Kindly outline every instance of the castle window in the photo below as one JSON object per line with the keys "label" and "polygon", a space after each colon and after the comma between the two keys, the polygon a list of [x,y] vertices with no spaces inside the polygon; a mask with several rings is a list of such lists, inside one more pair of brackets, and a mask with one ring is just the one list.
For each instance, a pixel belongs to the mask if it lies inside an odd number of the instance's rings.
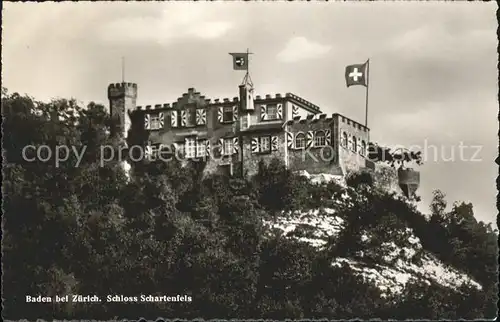
{"label": "castle window", "polygon": [[357,140],[355,136],[353,136],[352,141],[352,150],[353,152],[357,152],[358,149],[357,144]]}
{"label": "castle window", "polygon": [[301,149],[305,148],[306,144],[305,138],[305,134],[303,133],[299,133],[296,135],[295,142],[295,148],[300,149]]}
{"label": "castle window", "polygon": [[262,153],[269,152],[271,151],[270,138],[269,136],[264,136],[259,138],[259,143],[260,149],[258,150]]}
{"label": "castle window", "polygon": [[223,108],[223,122],[233,122],[233,107],[229,106]]}
{"label": "castle window", "polygon": [[360,154],[364,156],[365,154],[366,156],[366,142],[363,140],[361,143],[361,145]]}
{"label": "castle window", "polygon": [[278,119],[277,112],[277,106],[273,105],[268,105],[267,108],[267,115],[266,119],[269,120],[273,120]]}
{"label": "castle window", "polygon": [[206,140],[199,140],[201,141],[197,141],[196,150],[196,156],[199,157],[205,157],[206,155]]}
{"label": "castle window", "polygon": [[185,154],[186,158],[194,158],[196,155],[196,142],[194,138],[186,138],[185,145]]}
{"label": "castle window", "polygon": [[224,148],[223,150],[225,155],[232,155],[233,153],[233,139],[231,138],[227,139],[224,139]]}
{"label": "castle window", "polygon": [[322,131],[317,131],[314,135],[314,146],[317,147],[321,147],[326,145],[326,137],[324,132]]}
{"label": "castle window", "polygon": [[151,114],[150,117],[150,129],[153,130],[160,129],[160,118],[159,114]]}
{"label": "castle window", "polygon": [[194,126],[195,124],[195,116],[194,109],[192,108],[186,108],[186,126]]}
{"label": "castle window", "polygon": [[342,135],[342,141],[341,143],[343,147],[347,148],[348,146],[348,136],[346,132],[343,132]]}

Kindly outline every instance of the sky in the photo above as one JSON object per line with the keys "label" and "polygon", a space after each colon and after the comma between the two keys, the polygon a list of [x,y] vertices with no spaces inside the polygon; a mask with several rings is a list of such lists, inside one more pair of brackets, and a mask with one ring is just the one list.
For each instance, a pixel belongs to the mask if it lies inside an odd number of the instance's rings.
{"label": "sky", "polygon": [[24,93],[44,101],[59,97],[74,98],[85,103],[92,101],[108,105],[106,90],[109,83],[122,82],[122,57],[125,57],[125,81],[138,83],[138,105],[172,103],[192,86],[208,98],[231,98],[237,96],[244,72],[232,70],[231,52],[251,51],[250,72],[257,95],[294,93],[319,106],[325,114],[340,113],[363,124],[365,115],[365,88],[360,86],[346,87],[344,76],[345,66],[370,60],[368,125],[371,130],[371,140],[383,145],[402,145],[422,150],[425,164],[421,167],[420,210],[427,212],[434,188],[445,192],[450,206],[456,201],[473,202],[476,218],[493,223],[497,215],[495,181],[499,171],[494,161],[498,153],[498,134],[496,4],[492,2],[399,2],[370,3],[310,2],[182,2],[158,2],[136,3],[114,2],[88,3],[3,3],[2,85],[12,92]]}

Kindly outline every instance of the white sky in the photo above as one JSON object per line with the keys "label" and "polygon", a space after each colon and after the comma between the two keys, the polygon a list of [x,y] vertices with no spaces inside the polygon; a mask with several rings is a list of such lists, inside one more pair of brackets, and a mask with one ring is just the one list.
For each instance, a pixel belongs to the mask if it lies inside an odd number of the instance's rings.
{"label": "white sky", "polygon": [[[108,83],[121,82],[121,57],[126,56],[126,81],[139,83],[139,105],[173,102],[191,86],[210,98],[236,97],[243,74],[232,70],[231,52],[245,51],[248,46],[253,53],[250,68],[258,95],[292,92],[320,106],[325,113],[339,112],[362,123],[364,119],[364,87],[345,87],[344,69],[347,64],[361,63],[370,58],[370,98],[369,125],[372,139],[378,143],[426,146],[435,144],[447,159],[454,149],[456,161],[433,160],[433,149],[427,150],[428,161],[421,168],[421,210],[427,211],[432,189],[442,189],[448,196],[448,201],[471,201],[478,219],[490,222],[497,216],[495,179],[499,171],[493,160],[497,157],[498,136],[496,3],[426,2],[399,2],[369,3],[228,2],[144,3],[105,2],[97,3],[3,3],[3,87],[44,100],[57,97],[73,97],[85,102],[94,101],[107,105],[106,91]],[[464,156],[470,160],[476,149],[472,146],[481,146],[478,162],[458,160],[460,141],[465,145]]]}

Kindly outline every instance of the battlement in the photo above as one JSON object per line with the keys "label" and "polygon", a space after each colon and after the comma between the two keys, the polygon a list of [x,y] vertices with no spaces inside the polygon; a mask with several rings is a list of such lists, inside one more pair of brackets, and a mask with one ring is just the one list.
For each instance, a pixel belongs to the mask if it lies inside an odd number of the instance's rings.
{"label": "battlement", "polygon": [[286,121],[283,126],[297,124],[310,124],[318,122],[323,122],[330,123],[333,121],[337,114],[333,114],[330,118],[327,114],[317,114],[313,115],[308,115],[305,119],[300,116],[296,116],[291,120]]}
{"label": "battlement", "polygon": [[[155,104],[153,108],[153,105],[145,106],[145,110],[169,109],[173,108],[175,109],[180,102],[191,96],[196,96],[208,106],[223,105],[229,105],[239,103],[239,97],[215,99],[206,98],[203,96],[193,88],[189,88],[187,92],[182,94],[174,103]],[[273,95],[267,94],[263,97],[259,95],[256,95],[254,101],[258,104],[274,103],[276,101],[281,101],[284,99],[289,99],[309,108],[312,112],[320,113],[320,108],[316,105],[298,96],[291,93],[287,93],[284,95],[277,93]],[[137,88],[137,84],[127,83],[122,84],[118,83],[119,84],[111,84],[109,88],[119,89],[123,91],[124,88]],[[142,110],[143,106],[138,106],[136,110]]]}
{"label": "battlement", "polygon": [[108,88],[109,89],[113,88],[116,89],[132,88],[136,88],[137,90],[137,84],[135,83],[113,83],[109,85]]}
{"label": "battlement", "polygon": [[108,87],[108,98],[113,98],[125,95],[126,96],[133,97],[137,97],[137,89],[138,87],[136,83],[113,83],[115,84],[110,84]]}
{"label": "battlement", "polygon": [[204,99],[204,96],[200,96],[200,92],[196,91],[195,88],[188,88],[188,91],[184,93],[183,93],[181,97],[177,98],[177,103],[182,102],[180,101],[187,99],[185,98],[194,97],[192,96],[197,97],[195,96],[202,98],[200,99]]}
{"label": "battlement", "polygon": [[296,116],[291,120],[286,121],[283,126],[296,124],[298,123],[303,124],[310,123],[314,123],[322,121],[327,122],[331,122],[335,119],[337,119],[341,122],[360,130],[365,132],[369,132],[369,128],[359,123],[340,114],[335,113],[330,117],[326,114],[321,114],[309,115],[305,118],[301,118],[301,116]]}
{"label": "battlement", "polygon": [[222,100],[217,98],[217,99],[210,100],[212,99],[205,99],[205,103],[208,105],[218,105],[231,103],[232,104],[238,103],[239,99],[238,97],[234,97],[231,99],[227,98],[223,98]]}
{"label": "battlement", "polygon": [[264,103],[261,101],[273,100],[282,100],[283,98],[282,94],[278,93],[277,92],[274,96],[270,94],[266,94],[264,98],[260,95],[256,95],[255,97],[255,101],[260,101],[259,103]]}
{"label": "battlement", "polygon": [[[165,103],[163,104],[148,105],[144,106],[145,110],[163,110],[172,108],[170,103]],[[138,106],[137,105],[136,110],[143,110],[143,106]]]}
{"label": "battlement", "polygon": [[369,132],[369,128],[365,126],[360,123],[355,121],[340,114],[336,113],[335,112],[334,117],[339,117],[339,122],[346,123],[346,124],[365,132]]}
{"label": "battlement", "polygon": [[286,93],[283,97],[283,95],[279,93],[275,93],[274,96],[270,94],[266,94],[264,98],[262,96],[258,95],[255,97],[255,101],[259,101],[256,103],[265,103],[265,101],[272,100],[281,100],[284,98],[286,98],[299,104],[306,107],[309,107],[311,111],[320,113],[319,112],[321,111],[320,107],[296,95],[291,93]]}

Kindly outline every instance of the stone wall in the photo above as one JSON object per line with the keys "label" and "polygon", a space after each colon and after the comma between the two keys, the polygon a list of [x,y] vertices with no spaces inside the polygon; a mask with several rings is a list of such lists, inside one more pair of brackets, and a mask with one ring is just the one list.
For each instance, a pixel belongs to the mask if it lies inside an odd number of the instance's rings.
{"label": "stone wall", "polygon": [[[347,175],[352,172],[356,172],[366,167],[366,160],[364,156],[367,152],[362,153],[361,149],[363,140],[367,146],[369,142],[369,129],[363,125],[338,114],[334,114],[334,132],[336,135],[334,139],[334,143],[339,156],[339,164],[344,174]],[[346,133],[348,137],[348,147],[343,146],[342,141],[343,133]],[[356,139],[356,151],[353,150],[353,140]]]}
{"label": "stone wall", "polygon": [[374,186],[390,192],[395,192],[402,195],[402,191],[400,188],[398,183],[398,179],[397,168],[384,164],[376,163],[374,168],[371,172],[374,180]]}
{"label": "stone wall", "polygon": [[258,133],[244,137],[243,138],[243,150],[242,148],[243,165],[245,173],[249,176],[252,176],[256,174],[258,170],[258,163],[262,160],[268,164],[272,159],[277,158],[285,162],[287,150],[286,149],[286,138],[283,131],[276,133],[269,133],[272,136],[278,136],[278,151],[271,151],[271,153],[261,154],[263,153],[252,153],[251,146],[251,142],[252,138],[256,138],[262,135],[268,135],[268,133]]}
{"label": "stone wall", "polygon": [[286,131],[291,133],[293,141],[301,133],[307,136],[309,131],[330,130],[330,144],[323,147],[316,147],[312,144],[304,149],[297,149],[293,144],[288,150],[287,163],[289,168],[294,171],[306,170],[312,174],[320,173],[339,174],[340,170],[338,166],[338,154],[334,145],[334,139],[333,118],[326,118],[326,114],[319,117],[309,117],[305,119],[301,119],[297,118],[292,121],[287,123]]}

